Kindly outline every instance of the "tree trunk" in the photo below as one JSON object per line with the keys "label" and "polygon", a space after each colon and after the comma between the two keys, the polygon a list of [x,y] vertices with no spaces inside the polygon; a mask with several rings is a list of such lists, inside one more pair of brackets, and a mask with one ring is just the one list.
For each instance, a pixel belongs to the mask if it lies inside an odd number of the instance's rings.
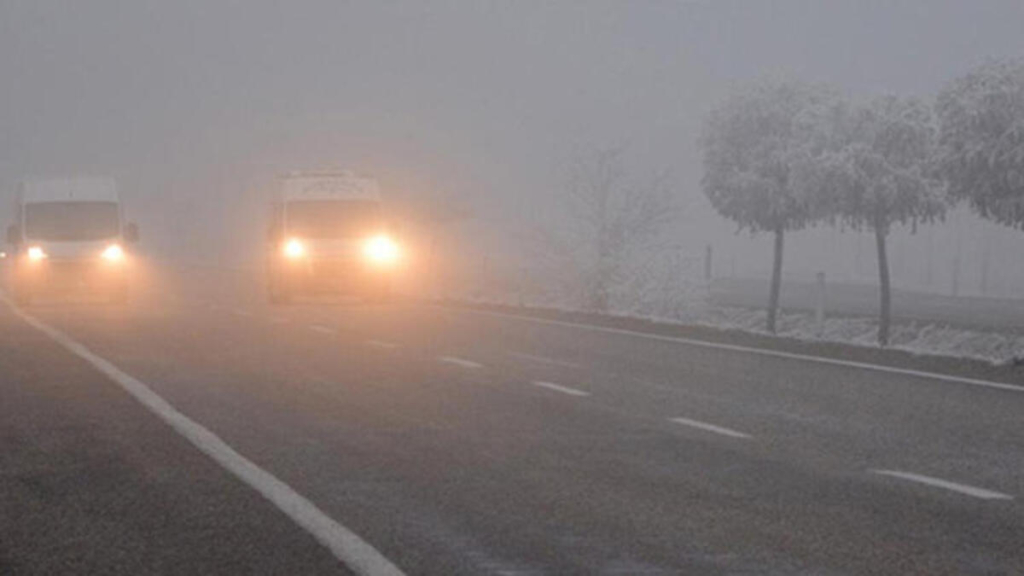
{"label": "tree trunk", "polygon": [[779,302],[781,279],[784,239],[784,231],[781,227],[776,229],[775,234],[773,268],[771,281],[770,292],[767,314],[767,330],[772,334],[776,333],[776,317]]}
{"label": "tree trunk", "polygon": [[887,227],[880,225],[876,225],[875,232],[878,258],[880,289],[880,317],[878,333],[878,343],[882,346],[887,346],[889,342],[889,337],[891,317],[891,291],[889,266],[886,248]]}

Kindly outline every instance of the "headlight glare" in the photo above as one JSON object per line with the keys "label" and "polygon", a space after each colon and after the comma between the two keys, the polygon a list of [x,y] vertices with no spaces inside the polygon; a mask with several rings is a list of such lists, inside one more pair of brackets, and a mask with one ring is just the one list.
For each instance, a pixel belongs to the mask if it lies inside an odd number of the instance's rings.
{"label": "headlight glare", "polygon": [[46,252],[39,246],[30,246],[27,251],[27,256],[30,261],[39,261],[46,258],[47,256]]}
{"label": "headlight glare", "polygon": [[365,242],[363,249],[364,256],[370,261],[376,264],[388,265],[397,261],[400,256],[400,250],[398,245],[390,238],[384,235],[380,235],[371,238]]}
{"label": "headlight glare", "polygon": [[101,254],[103,259],[109,262],[120,262],[126,257],[123,248],[117,244],[111,244],[105,248]]}
{"label": "headlight glare", "polygon": [[285,256],[290,259],[296,259],[302,257],[307,253],[304,245],[299,239],[290,239],[284,244],[283,251]]}

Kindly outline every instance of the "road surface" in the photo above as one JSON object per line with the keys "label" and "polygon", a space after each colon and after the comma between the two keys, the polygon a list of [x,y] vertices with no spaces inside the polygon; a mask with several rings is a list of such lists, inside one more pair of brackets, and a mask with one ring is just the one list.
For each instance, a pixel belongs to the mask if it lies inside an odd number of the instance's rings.
{"label": "road surface", "polygon": [[307,574],[385,573],[389,566],[410,575],[927,574],[1024,574],[1024,392],[690,345],[662,339],[405,302],[370,306],[342,300],[271,307],[246,275],[195,270],[164,274],[125,308],[54,301],[28,307],[25,316],[0,305],[0,574],[158,574],[185,573]]}

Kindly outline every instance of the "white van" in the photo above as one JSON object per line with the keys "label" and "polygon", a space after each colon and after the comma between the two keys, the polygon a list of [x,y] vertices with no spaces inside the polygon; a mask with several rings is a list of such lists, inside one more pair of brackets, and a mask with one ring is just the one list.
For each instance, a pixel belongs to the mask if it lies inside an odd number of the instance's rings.
{"label": "white van", "polygon": [[399,246],[388,232],[378,184],[374,179],[347,171],[337,172],[295,172],[279,178],[271,210],[268,232],[267,266],[269,299],[273,303],[287,303],[294,295],[324,292],[345,292],[357,294],[371,300],[384,300],[390,295],[392,277],[402,258]]}
{"label": "white van", "polygon": [[13,246],[10,254],[12,294],[18,304],[27,304],[39,293],[71,290],[83,287],[102,291],[112,302],[124,302],[128,295],[129,264],[126,244],[138,241],[138,230],[134,224],[124,223],[116,184],[112,179],[76,177],[25,180],[18,185],[14,215],[15,222],[7,228],[7,241]]}

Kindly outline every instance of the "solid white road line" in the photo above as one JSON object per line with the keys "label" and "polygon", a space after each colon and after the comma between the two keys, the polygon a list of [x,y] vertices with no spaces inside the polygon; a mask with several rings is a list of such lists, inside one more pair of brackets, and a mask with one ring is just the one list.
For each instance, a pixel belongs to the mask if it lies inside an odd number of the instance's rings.
{"label": "solid white road line", "polygon": [[367,345],[379,348],[386,349],[393,349],[397,348],[397,344],[390,342],[378,340],[367,340],[366,343]]}
{"label": "solid white road line", "polygon": [[670,419],[672,422],[731,437],[736,438],[751,438],[751,435],[727,428],[700,421],[679,417]]}
{"label": "solid white road line", "polygon": [[335,330],[329,327],[320,325],[314,325],[316,324],[307,326],[311,330],[326,334],[336,334]]}
{"label": "solid white road line", "polygon": [[576,396],[588,396],[591,394],[585,391],[576,389],[545,381],[535,381],[531,383],[536,386],[560,392],[566,394]]}
{"label": "solid white road line", "polygon": [[941,488],[982,499],[993,500],[1012,500],[1013,496],[997,492],[927,476],[906,472],[887,470],[871,470],[872,473],[888,476]]}
{"label": "solid white road line", "polygon": [[1024,386],[1003,383],[974,378],[962,377],[938,373],[900,368],[864,362],[844,360],[821,356],[788,352],[748,346],[719,343],[689,338],[660,335],[625,329],[538,318],[513,314],[488,311],[456,308],[446,308],[471,314],[495,317],[549,325],[559,326],[620,335],[625,335],[667,342],[672,342],[697,347],[726,350],[779,358],[860,369],[982,387],[1024,393]]}
{"label": "solid white road line", "polygon": [[578,369],[582,367],[579,364],[531,354],[518,352],[506,352],[509,356],[555,366]]}
{"label": "solid white road line", "polygon": [[438,356],[438,361],[455,365],[469,369],[478,369],[483,367],[482,364],[472,361],[455,357],[447,356]]}
{"label": "solid white road line", "polygon": [[6,297],[0,296],[3,301],[24,321],[90,364],[113,381],[197,448],[259,493],[325,546],[346,566],[363,576],[402,576],[402,572],[378,551],[353,532],[331,518],[295,490],[239,453],[212,432],[180,412],[144,384],[60,331],[11,306]]}

